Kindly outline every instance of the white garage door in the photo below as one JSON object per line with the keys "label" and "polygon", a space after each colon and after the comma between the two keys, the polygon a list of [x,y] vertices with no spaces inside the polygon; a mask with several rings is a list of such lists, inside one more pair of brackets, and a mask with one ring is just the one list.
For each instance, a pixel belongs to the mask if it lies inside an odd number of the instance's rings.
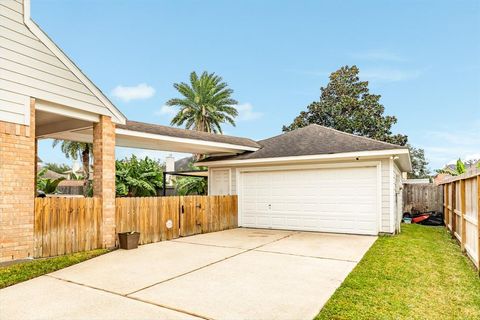
{"label": "white garage door", "polygon": [[269,228],[361,234],[378,234],[377,172],[375,167],[300,170],[251,172],[241,172],[241,186],[240,199],[241,203],[240,224],[245,227]]}

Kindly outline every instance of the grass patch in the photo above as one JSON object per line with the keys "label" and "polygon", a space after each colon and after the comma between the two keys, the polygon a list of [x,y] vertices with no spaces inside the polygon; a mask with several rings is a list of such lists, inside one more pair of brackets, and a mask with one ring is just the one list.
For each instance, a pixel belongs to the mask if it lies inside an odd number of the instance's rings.
{"label": "grass patch", "polygon": [[2,267],[0,267],[0,289],[9,286],[61,269],[84,261],[108,252],[110,250],[104,249],[98,249],[90,251],[76,253],[57,257],[41,259],[29,261]]}
{"label": "grass patch", "polygon": [[444,227],[430,227],[418,225],[403,225],[401,234],[393,237],[387,236],[379,238],[356,267],[337,290],[317,316],[316,320],[325,319],[480,319],[480,279],[472,264],[460,251],[458,244],[453,240]]}

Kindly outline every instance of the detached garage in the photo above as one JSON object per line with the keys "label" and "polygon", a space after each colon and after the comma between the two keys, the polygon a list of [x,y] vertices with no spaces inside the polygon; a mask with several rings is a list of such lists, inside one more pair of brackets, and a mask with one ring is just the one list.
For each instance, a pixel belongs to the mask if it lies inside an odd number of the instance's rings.
{"label": "detached garage", "polygon": [[239,226],[248,227],[376,235],[380,233],[394,233],[399,230],[401,218],[401,173],[411,171],[409,152],[407,148],[345,133],[317,125],[310,126],[257,142],[260,149],[233,156],[212,156],[198,163],[209,168],[209,194],[239,194]]}

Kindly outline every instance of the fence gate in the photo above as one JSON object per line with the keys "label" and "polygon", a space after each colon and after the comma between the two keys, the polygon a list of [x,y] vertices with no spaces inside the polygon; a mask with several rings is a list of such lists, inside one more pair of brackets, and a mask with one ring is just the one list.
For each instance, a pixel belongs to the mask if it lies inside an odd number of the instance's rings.
{"label": "fence gate", "polygon": [[223,196],[190,196],[180,197],[179,214],[179,235],[183,237],[203,233],[219,231],[237,227],[238,225],[238,199],[236,195],[227,195]]}
{"label": "fence gate", "polygon": [[202,218],[204,215],[206,202],[205,197],[197,196],[192,196],[188,197],[180,197],[179,220],[179,229],[180,227],[179,235],[183,237],[192,235],[202,233]]}

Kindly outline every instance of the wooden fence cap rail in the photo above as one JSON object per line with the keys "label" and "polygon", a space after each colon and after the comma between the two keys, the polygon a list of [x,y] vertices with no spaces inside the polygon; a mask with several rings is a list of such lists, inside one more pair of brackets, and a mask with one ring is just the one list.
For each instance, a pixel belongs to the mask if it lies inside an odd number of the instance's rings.
{"label": "wooden fence cap rail", "polygon": [[466,179],[473,178],[480,175],[480,168],[476,167],[471,167],[467,169],[467,172],[457,176],[448,176],[443,179],[443,180],[438,182],[439,186],[440,185],[457,181]]}

